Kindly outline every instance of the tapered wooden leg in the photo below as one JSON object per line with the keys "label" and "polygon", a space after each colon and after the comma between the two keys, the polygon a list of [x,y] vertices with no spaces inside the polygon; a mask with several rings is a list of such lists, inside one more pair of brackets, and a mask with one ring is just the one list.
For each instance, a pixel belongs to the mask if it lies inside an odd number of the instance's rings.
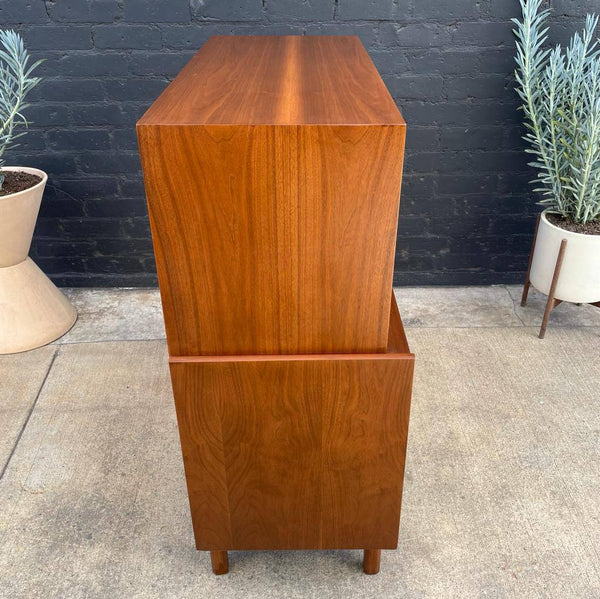
{"label": "tapered wooden leg", "polygon": [[521,306],[525,306],[527,301],[528,293],[530,286],[530,274],[533,257],[536,243],[540,220],[541,218],[541,214],[538,214],[531,251],[530,250],[530,254],[525,283],[521,300]]}
{"label": "tapered wooden leg", "polygon": [[211,558],[212,570],[215,575],[221,575],[229,573],[228,555],[227,551],[210,551]]}
{"label": "tapered wooden leg", "polygon": [[561,243],[557,258],[556,264],[551,285],[549,292],[543,319],[538,338],[543,339],[545,335],[549,317],[551,312],[562,300],[555,300],[555,293],[566,248],[567,240],[563,239]]}
{"label": "tapered wooden leg", "polygon": [[526,303],[530,286],[529,276],[528,276],[524,285],[521,301],[521,305],[522,307],[526,305]]}
{"label": "tapered wooden leg", "polygon": [[363,570],[365,574],[373,575],[379,573],[380,567],[381,549],[364,549],[363,566]]}

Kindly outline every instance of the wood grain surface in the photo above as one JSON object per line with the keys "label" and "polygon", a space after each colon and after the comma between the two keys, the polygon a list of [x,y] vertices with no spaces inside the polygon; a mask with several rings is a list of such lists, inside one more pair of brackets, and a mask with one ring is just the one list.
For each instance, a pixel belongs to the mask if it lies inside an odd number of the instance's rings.
{"label": "wood grain surface", "polygon": [[[223,37],[210,42],[192,68],[185,69],[173,85],[174,92],[163,96],[137,126],[170,355],[383,352],[386,346],[405,134],[405,124],[382,118],[387,124],[352,124],[357,121],[375,123],[374,115],[361,120],[352,116],[359,106],[378,106],[372,94],[383,94],[381,81],[359,41],[353,38],[247,38]],[[209,66],[220,75],[238,67],[234,58],[240,53],[263,58],[245,63],[244,72],[257,90],[264,89],[264,105],[287,101],[309,105],[327,91],[327,111],[335,110],[341,125],[207,125],[207,107],[191,110],[198,100],[194,94],[185,95],[183,84],[188,79],[200,87],[217,85]],[[375,85],[375,90],[342,84],[341,74],[352,67]],[[313,76],[296,67],[285,47],[299,47],[295,60],[311,60]],[[281,78],[264,69],[264,62],[281,61]],[[226,89],[221,100],[214,91],[215,111],[230,103]],[[180,111],[186,125],[171,125],[170,113]],[[220,49],[228,48],[225,63],[218,62]],[[246,88],[245,80],[231,76],[237,86]],[[323,90],[314,92],[318,80]]]}
{"label": "wood grain surface", "polygon": [[335,124],[344,125],[369,124],[404,124],[402,117],[358,37],[354,36],[213,36],[192,59],[140,120],[141,125],[180,125],[201,124],[220,125]]}
{"label": "wood grain surface", "polygon": [[[293,356],[266,359],[262,355],[241,360],[197,357],[196,361],[172,359],[170,365],[195,536],[198,550],[259,549],[396,548],[397,542],[414,359],[410,353],[389,353],[382,355],[349,355],[339,359]],[[401,327],[400,318],[391,317],[392,327]],[[403,332],[393,334],[394,339],[403,339]]]}

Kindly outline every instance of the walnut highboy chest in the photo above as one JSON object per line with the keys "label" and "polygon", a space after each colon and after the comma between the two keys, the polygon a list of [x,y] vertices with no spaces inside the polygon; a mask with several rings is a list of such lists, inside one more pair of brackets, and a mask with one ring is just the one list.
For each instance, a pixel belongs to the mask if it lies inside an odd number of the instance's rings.
{"label": "walnut highboy chest", "polygon": [[227,550],[364,548],[364,571],[378,572],[380,551],[397,546],[414,358],[408,347],[392,290],[392,280],[406,125],[365,50],[356,36],[217,36],[210,39],[138,122],[137,127],[166,328],[170,364],[196,547],[210,551],[215,574],[228,571]]}

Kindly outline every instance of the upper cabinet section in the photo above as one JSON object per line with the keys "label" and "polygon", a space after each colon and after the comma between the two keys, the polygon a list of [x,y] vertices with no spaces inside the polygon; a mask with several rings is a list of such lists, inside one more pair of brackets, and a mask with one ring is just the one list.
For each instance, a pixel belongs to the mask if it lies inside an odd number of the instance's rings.
{"label": "upper cabinet section", "polygon": [[403,125],[403,119],[360,40],[354,36],[213,36],[192,59],[140,120],[139,125]]}

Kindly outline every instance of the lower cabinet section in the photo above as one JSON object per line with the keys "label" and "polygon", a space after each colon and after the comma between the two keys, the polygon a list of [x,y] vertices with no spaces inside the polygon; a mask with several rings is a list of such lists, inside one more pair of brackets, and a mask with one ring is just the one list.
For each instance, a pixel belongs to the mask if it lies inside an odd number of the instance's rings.
{"label": "lower cabinet section", "polygon": [[396,328],[387,353],[371,354],[171,357],[170,366],[196,545],[200,550],[210,550],[215,573],[227,572],[227,550],[366,548],[365,571],[379,571],[379,550],[397,547],[414,359],[408,350],[395,304],[392,310],[391,326]]}

